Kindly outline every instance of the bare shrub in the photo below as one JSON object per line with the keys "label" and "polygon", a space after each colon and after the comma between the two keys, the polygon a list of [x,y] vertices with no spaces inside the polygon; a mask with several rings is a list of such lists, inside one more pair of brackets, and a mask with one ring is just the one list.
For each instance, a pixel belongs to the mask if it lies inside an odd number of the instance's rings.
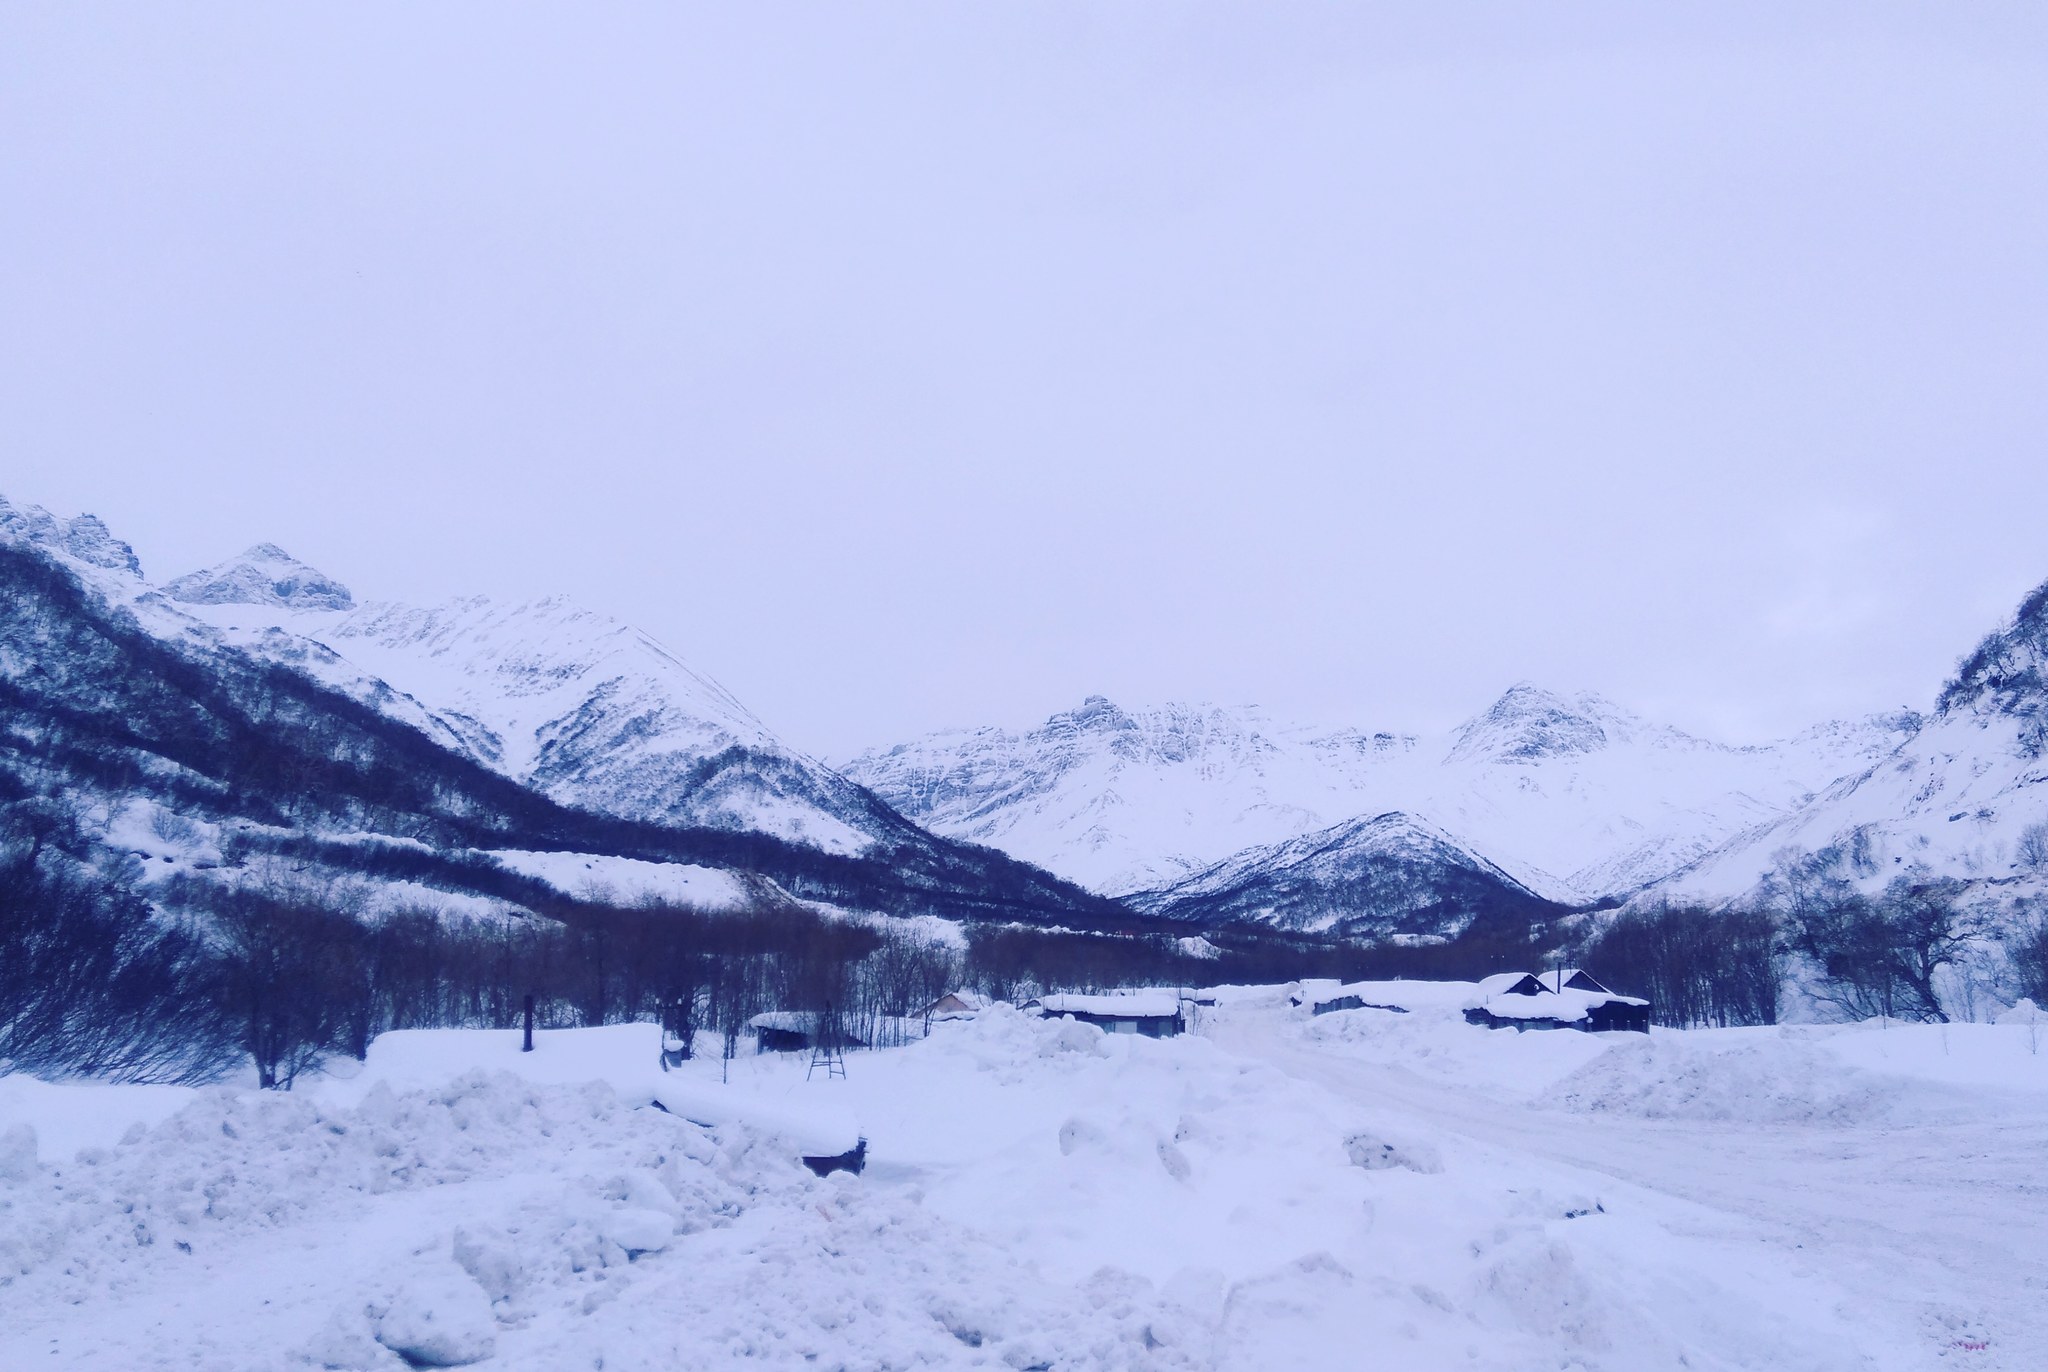
{"label": "bare shrub", "polygon": [[192,1083],[217,1078],[232,1062],[231,1038],[214,1002],[214,965],[200,942],[181,928],[155,919],[145,905],[58,863],[34,861],[24,846],[0,858],[0,1062],[48,1076],[83,1075],[123,1081]]}
{"label": "bare shrub", "polygon": [[2023,870],[2036,873],[2048,873],[2048,822],[2040,822],[2026,827],[2020,834],[2016,846],[2016,861]]}

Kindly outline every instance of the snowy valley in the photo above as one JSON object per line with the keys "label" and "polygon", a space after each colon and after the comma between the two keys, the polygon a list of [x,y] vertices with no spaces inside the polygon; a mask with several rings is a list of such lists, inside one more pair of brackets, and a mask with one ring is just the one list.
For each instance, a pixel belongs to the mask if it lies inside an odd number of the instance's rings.
{"label": "snowy valley", "polygon": [[[2048,1137],[2043,1015],[2048,803],[2042,760],[2048,595],[2036,594],[1966,662],[1930,710],[1821,726],[1767,747],[1712,744],[1590,696],[1517,686],[1445,737],[1286,725],[1253,708],[1121,709],[1099,696],[1033,730],[952,732],[828,766],[790,747],[714,681],[621,621],[562,601],[372,604],[273,545],[158,585],[102,523],[0,504],[0,788],[0,1163],[0,1366],[96,1369],[713,1368],[1259,1369],[1296,1363],[1383,1368],[2022,1369],[2048,1358],[2037,1156]],[[1457,979],[1549,969],[1569,953],[1618,982],[1646,1034],[1531,1018]],[[1163,1002],[1186,1033],[1103,1032],[1087,1014]]]}

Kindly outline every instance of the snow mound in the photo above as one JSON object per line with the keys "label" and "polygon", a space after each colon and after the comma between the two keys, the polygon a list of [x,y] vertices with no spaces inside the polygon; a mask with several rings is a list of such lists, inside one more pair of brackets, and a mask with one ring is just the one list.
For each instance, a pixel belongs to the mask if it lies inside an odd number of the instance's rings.
{"label": "snow mound", "polygon": [[1294,1029],[1304,1043],[1351,1059],[1392,1066],[1510,1100],[1538,1099],[1554,1089],[1554,1084],[1601,1057],[1608,1049],[1607,1037],[1566,1030],[1520,1034],[1467,1024],[1458,1008],[1471,987],[1461,983],[1445,983],[1451,992],[1438,991],[1435,1001],[1411,996],[1408,1013],[1373,1007],[1332,1012],[1311,1018]]}
{"label": "snow mound", "polygon": [[0,1288],[36,1277],[55,1299],[69,1299],[123,1285],[125,1269],[166,1248],[189,1252],[229,1242],[239,1234],[306,1222],[380,1196],[451,1186],[537,1149],[622,1142],[653,1146],[692,1164],[670,1166],[657,1174],[673,1205],[711,1216],[731,1207],[730,1184],[703,1164],[716,1155],[705,1131],[681,1120],[626,1108],[607,1084],[545,1089],[503,1074],[470,1073],[431,1091],[400,1094],[379,1082],[353,1108],[326,1107],[303,1095],[209,1090],[155,1128],[137,1127],[116,1147],[82,1149],[75,1161],[0,1180]]}
{"label": "snow mound", "polygon": [[1899,1090],[1847,1066],[1821,1046],[1794,1039],[1770,1038],[1721,1049],[1700,1049],[1665,1035],[1616,1045],[1555,1085],[1550,1102],[1561,1109],[1590,1114],[1623,1114],[1649,1119],[1784,1124],[1858,1124],[1884,1120],[1899,1107]]}
{"label": "snow mound", "polygon": [[490,1357],[496,1348],[495,1324],[489,1300],[468,1273],[445,1261],[408,1274],[393,1296],[374,1311],[375,1340],[414,1367],[440,1368],[462,1366]]}
{"label": "snow mound", "polygon": [[1370,1171],[1397,1167],[1424,1174],[1440,1173],[1444,1168],[1438,1151],[1433,1145],[1412,1139],[1387,1137],[1380,1130],[1352,1132],[1345,1140],[1346,1153],[1355,1165]]}

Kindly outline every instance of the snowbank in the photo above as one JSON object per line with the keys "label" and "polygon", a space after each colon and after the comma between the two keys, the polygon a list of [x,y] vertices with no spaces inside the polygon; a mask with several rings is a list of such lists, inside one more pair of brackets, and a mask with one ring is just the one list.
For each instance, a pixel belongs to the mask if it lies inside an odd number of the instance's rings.
{"label": "snowbank", "polygon": [[134,1129],[146,1129],[182,1109],[200,1093],[195,1088],[164,1085],[123,1085],[77,1081],[53,1083],[18,1073],[0,1076],[0,1132],[17,1125],[33,1129],[40,1158],[47,1162],[68,1161],[82,1148],[108,1148]]}
{"label": "snowbank", "polygon": [[1563,1108],[1662,1119],[1712,1120],[1764,1124],[1854,1124],[1932,1122],[1999,1112],[2008,1098],[2048,1094],[2048,1059],[2022,1025],[1871,1023],[1858,1025],[1800,1026],[1656,1034],[1622,1041],[1552,1087],[1551,1099]]}
{"label": "snowbank", "polygon": [[[435,1364],[510,1368],[1034,1368],[1241,1372],[1293,1365],[1523,1372],[1531,1368],[1902,1369],[1926,1366],[1952,1346],[1987,1342],[1986,1368],[2037,1367],[2048,1340],[2022,1247],[2038,1232],[2037,1145],[2045,1113],[2024,1026],[1732,1031],[1636,1038],[1495,1033],[1463,1023],[1455,1002],[1304,1017],[1278,988],[1247,988],[1208,1011],[1206,1033],[1156,1041],[995,1006],[902,1049],[850,1054],[844,1079],[808,1079],[800,1055],[691,1060],[662,1074],[653,1025],[545,1033],[525,1055],[515,1033],[423,1032],[381,1036],[355,1076],[316,1079],[299,1094],[104,1088],[108,1121],[75,1159],[0,1128],[0,1367],[378,1369]],[[96,1113],[71,1089],[0,1085],[46,1124]],[[797,1152],[840,1151],[851,1133],[869,1140],[867,1172],[814,1179]],[[1912,1123],[1939,1119],[1945,1168],[1928,1168]],[[1999,1100],[2033,1105],[1982,1125],[1965,1110]]]}

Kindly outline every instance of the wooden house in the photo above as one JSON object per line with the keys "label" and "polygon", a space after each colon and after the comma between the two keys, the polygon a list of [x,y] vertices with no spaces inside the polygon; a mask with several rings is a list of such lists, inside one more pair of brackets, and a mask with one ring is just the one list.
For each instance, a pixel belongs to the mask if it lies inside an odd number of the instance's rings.
{"label": "wooden house", "polygon": [[1518,1031],[1566,1028],[1590,1032],[1626,1031],[1648,1033],[1651,1008],[1647,1000],[1615,994],[1580,969],[1562,969],[1542,976],[1526,973],[1502,973],[1483,979],[1463,1012],[1467,1022],[1491,1028],[1513,1028]]}

